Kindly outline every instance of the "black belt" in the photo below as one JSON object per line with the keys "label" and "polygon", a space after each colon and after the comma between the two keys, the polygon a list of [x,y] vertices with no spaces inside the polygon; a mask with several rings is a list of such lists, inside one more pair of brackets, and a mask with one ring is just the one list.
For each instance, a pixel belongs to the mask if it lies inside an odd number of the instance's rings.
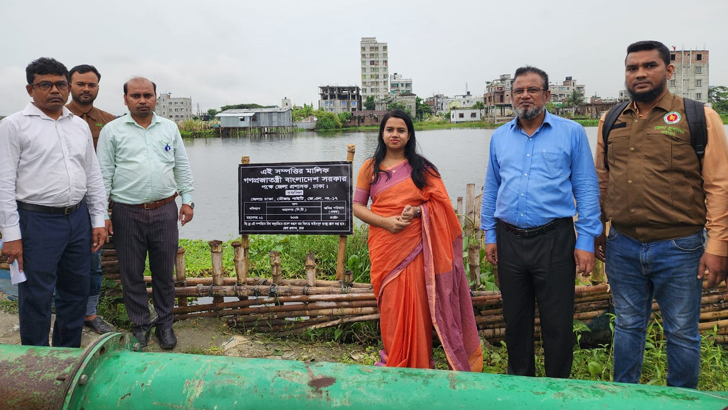
{"label": "black belt", "polygon": [[76,211],[80,206],[81,202],[72,206],[66,207],[53,207],[33,204],[17,201],[17,208],[29,211],[50,214],[55,214],[68,215]]}
{"label": "black belt", "polygon": [[529,228],[521,228],[507,223],[501,220],[497,220],[506,230],[521,238],[529,238],[541,235],[558,228],[568,225],[573,226],[573,218],[569,217],[553,219],[551,222],[541,226]]}

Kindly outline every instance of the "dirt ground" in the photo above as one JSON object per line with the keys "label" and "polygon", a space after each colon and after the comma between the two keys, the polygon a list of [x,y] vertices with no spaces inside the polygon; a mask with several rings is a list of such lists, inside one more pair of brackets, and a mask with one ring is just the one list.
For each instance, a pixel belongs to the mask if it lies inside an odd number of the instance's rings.
{"label": "dirt ground", "polygon": [[[143,351],[222,355],[236,357],[333,362],[365,364],[373,364],[378,358],[376,347],[328,342],[308,342],[297,339],[283,339],[273,338],[263,334],[243,334],[240,330],[228,328],[225,321],[213,318],[201,318],[176,322],[174,328],[178,341],[176,348],[170,351],[161,349],[155,336],[151,336],[149,344]],[[18,316],[0,309],[0,344],[20,344]],[[84,328],[81,347],[86,347],[100,336],[88,328]],[[0,291],[0,300],[8,300],[7,295]],[[122,332],[129,332],[129,329],[117,329]]]}

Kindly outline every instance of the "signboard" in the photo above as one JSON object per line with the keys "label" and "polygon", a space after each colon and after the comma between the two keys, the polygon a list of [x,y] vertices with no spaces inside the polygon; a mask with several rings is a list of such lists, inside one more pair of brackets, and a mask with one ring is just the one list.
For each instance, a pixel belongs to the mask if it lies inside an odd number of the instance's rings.
{"label": "signboard", "polygon": [[352,201],[351,194],[352,167],[350,162],[328,162],[260,164],[239,164],[239,234],[351,234],[353,229],[351,205]]}

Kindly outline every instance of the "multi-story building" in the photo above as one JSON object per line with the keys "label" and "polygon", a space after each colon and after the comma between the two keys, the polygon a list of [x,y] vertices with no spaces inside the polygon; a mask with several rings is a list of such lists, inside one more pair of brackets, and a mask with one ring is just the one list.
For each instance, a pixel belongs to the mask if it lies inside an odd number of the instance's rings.
{"label": "multi-story building", "polygon": [[478,102],[484,103],[483,95],[471,95],[470,91],[466,91],[466,94],[460,95],[455,95],[453,98],[449,99],[449,109],[462,108],[469,108],[473,106]]}
{"label": "multi-story building", "polygon": [[709,69],[709,50],[677,50],[673,49],[670,53],[671,64],[675,67],[672,78],[668,80],[668,88],[670,92],[676,95],[696,100],[704,103],[708,103]]}
{"label": "multi-story building", "polygon": [[404,105],[405,111],[409,112],[412,117],[416,116],[416,101],[417,97],[416,94],[409,92],[398,94],[393,94],[384,99],[377,100],[375,103],[375,110],[380,111],[388,111],[390,104],[395,103],[400,103]]}
{"label": "multi-story building", "polygon": [[360,87],[356,86],[319,86],[319,109],[329,112],[333,112],[337,114],[343,112],[362,111],[362,96]]}
{"label": "multi-story building", "polygon": [[155,112],[158,115],[176,122],[193,119],[191,98],[175,98],[171,97],[171,93],[164,93],[158,96]]}
{"label": "multi-story building", "polygon": [[425,103],[429,105],[431,113],[440,115],[446,113],[449,109],[449,98],[442,94],[436,94],[432,96],[425,99]]}
{"label": "multi-story building", "polygon": [[394,95],[395,94],[412,93],[412,79],[403,78],[401,74],[395,73],[390,77],[390,94]]}
{"label": "multi-story building", "polygon": [[375,101],[386,98],[389,94],[389,88],[388,81],[389,77],[388,70],[388,50],[387,43],[377,42],[375,37],[363,37],[360,44],[361,76],[361,89],[363,98],[365,99],[370,96],[374,96]]}
{"label": "multi-story building", "polygon": [[499,122],[497,118],[501,118],[513,116],[511,94],[512,79],[510,74],[502,74],[499,78],[486,83],[486,92],[484,96],[485,112],[485,117],[492,122]]}
{"label": "multi-story building", "polygon": [[584,85],[576,84],[576,80],[569,76],[560,84],[553,83],[549,84],[549,89],[551,92],[550,102],[558,103],[562,103],[572,95],[575,90],[581,94],[585,99],[585,89]]}

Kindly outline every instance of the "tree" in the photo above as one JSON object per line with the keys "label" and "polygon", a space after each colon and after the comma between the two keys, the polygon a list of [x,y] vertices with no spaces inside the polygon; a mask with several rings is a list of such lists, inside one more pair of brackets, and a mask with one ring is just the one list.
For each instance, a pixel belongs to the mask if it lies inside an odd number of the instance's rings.
{"label": "tree", "polygon": [[351,112],[342,112],[338,114],[338,116],[342,124],[348,121],[349,121],[352,116]]}
{"label": "tree", "polygon": [[423,102],[425,101],[419,97],[416,97],[416,118],[420,121],[424,120],[425,117],[431,115],[431,106]]}
{"label": "tree", "polygon": [[207,111],[208,119],[210,121],[214,120],[216,115],[218,114],[218,111],[215,109],[210,109]]}
{"label": "tree", "polygon": [[271,105],[265,106],[254,103],[250,104],[244,104],[226,105],[220,108],[220,111],[223,111],[231,109],[249,109],[270,108],[277,108],[277,106],[273,105]]}
{"label": "tree", "polygon": [[332,112],[327,112],[319,109],[313,114],[317,117],[316,130],[333,130],[342,128],[342,123],[340,119],[337,115]]}
{"label": "tree", "polygon": [[375,101],[374,96],[368,96],[365,101],[364,104],[364,106],[365,110],[369,110],[371,111],[375,110]]}
{"label": "tree", "polygon": [[481,101],[477,101],[471,108],[481,110],[485,108],[484,104],[485,103]]}
{"label": "tree", "polygon": [[584,102],[584,97],[583,93],[575,89],[574,89],[570,95],[568,95],[565,101],[565,106],[570,107],[575,107],[583,104]]}
{"label": "tree", "polygon": [[728,112],[728,87],[724,86],[710,86],[708,93],[708,99],[712,104],[714,110],[720,113],[724,113]]}
{"label": "tree", "polygon": [[314,104],[308,105],[304,104],[303,108],[295,110],[292,111],[292,115],[293,121],[302,121],[302,120],[311,116],[314,114],[313,105]]}
{"label": "tree", "polygon": [[407,108],[405,103],[401,102],[394,102],[387,105],[387,110],[390,111],[397,109],[407,112],[411,117],[411,114]]}

